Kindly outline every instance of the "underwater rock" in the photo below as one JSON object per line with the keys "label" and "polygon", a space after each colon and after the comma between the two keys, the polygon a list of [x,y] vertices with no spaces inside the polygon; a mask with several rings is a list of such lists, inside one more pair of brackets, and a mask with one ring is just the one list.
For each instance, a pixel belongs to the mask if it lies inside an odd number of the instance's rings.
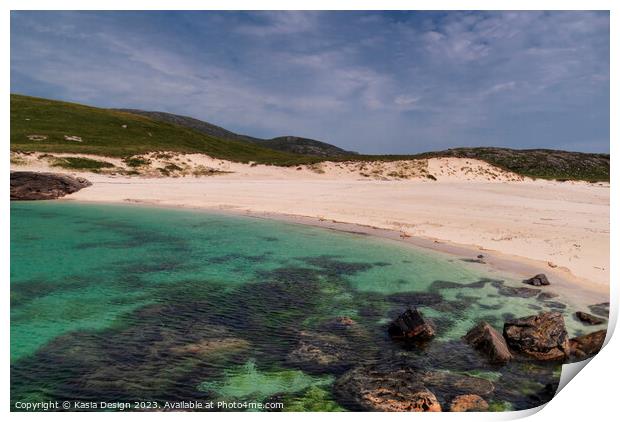
{"label": "underwater rock", "polygon": [[217,338],[213,339],[204,339],[194,343],[190,343],[170,348],[171,353],[179,355],[188,355],[192,354],[202,357],[208,357],[245,350],[249,348],[250,344],[249,342],[243,339],[235,338]]}
{"label": "underwater rock", "polygon": [[299,334],[300,339],[296,347],[287,355],[286,362],[290,365],[312,373],[331,372],[338,369],[344,369],[351,366],[351,361],[352,357],[357,355],[345,339],[336,335],[322,333],[301,331]]}
{"label": "underwater rock", "polygon": [[599,352],[603,345],[606,335],[606,330],[601,330],[574,338],[569,340],[571,354],[577,358],[581,359],[593,356],[594,355]]}
{"label": "underwater rock", "polygon": [[391,323],[388,328],[388,332],[391,338],[396,339],[427,340],[431,339],[436,334],[433,326],[423,318],[422,314],[415,308],[413,309],[408,309]]}
{"label": "underwater rock", "polygon": [[387,300],[392,303],[404,306],[412,307],[423,306],[430,306],[438,304],[443,302],[443,298],[440,294],[436,293],[426,292],[403,292],[401,293],[397,293],[387,296]]}
{"label": "underwater rock", "polygon": [[421,373],[420,380],[424,386],[433,391],[437,396],[441,400],[454,395],[469,394],[474,394],[482,396],[486,396],[492,393],[495,388],[494,384],[490,381],[484,378],[451,372],[439,370],[437,371],[429,371]]}
{"label": "underwater rock", "polygon": [[550,309],[566,309],[566,305],[560,302],[554,301],[547,301],[549,302],[545,302],[544,306]]}
{"label": "underwater rock", "polygon": [[494,281],[490,283],[497,288],[499,294],[505,296],[511,297],[530,298],[536,296],[540,293],[540,290],[526,287],[516,287],[506,286],[503,281]]}
{"label": "underwater rock", "polygon": [[450,406],[450,412],[463,412],[472,411],[476,412],[483,411],[487,411],[489,407],[488,403],[481,397],[472,393],[467,395],[461,395],[457,396],[451,401]]}
{"label": "underwater rock", "polygon": [[80,177],[76,178],[68,175],[51,173],[27,172],[10,172],[10,200],[45,200],[56,199],[75,192],[92,185],[92,183],[85,179]]}
{"label": "underwater rock", "polygon": [[609,308],[610,304],[609,302],[605,302],[603,303],[597,304],[588,306],[588,307],[592,313],[599,316],[608,317],[609,313]]}
{"label": "underwater rock", "polygon": [[580,311],[575,312],[575,317],[579,320],[585,324],[592,325],[597,325],[601,324],[605,322],[605,319]]}
{"label": "underwater rock", "polygon": [[568,336],[562,315],[557,312],[547,312],[527,317],[510,320],[504,324],[503,334],[509,347],[514,350],[536,359],[541,360],[562,360],[568,357],[570,352]]}
{"label": "underwater rock", "polygon": [[538,295],[537,300],[541,301],[545,301],[549,299],[555,298],[559,296],[557,293],[549,292],[542,292]]}
{"label": "underwater rock", "polygon": [[528,279],[523,281],[524,283],[535,286],[547,286],[551,284],[546,276],[546,275],[541,273],[534,276]]}
{"label": "underwater rock", "polygon": [[366,339],[370,336],[365,327],[357,323],[356,321],[349,317],[341,316],[327,321],[319,326],[319,331],[346,337],[348,339]]}
{"label": "underwater rock", "polygon": [[505,340],[491,325],[484,321],[481,321],[466,334],[463,338],[468,344],[472,345],[475,349],[480,351],[487,356],[491,362],[501,363],[510,361],[512,357]]}
{"label": "underwater rock", "polygon": [[339,378],[334,385],[334,391],[336,396],[343,405],[361,410],[376,411],[391,411],[436,412],[441,411],[441,406],[435,395],[420,383],[418,372],[408,369],[402,369],[386,372],[367,367],[359,367],[348,372]]}

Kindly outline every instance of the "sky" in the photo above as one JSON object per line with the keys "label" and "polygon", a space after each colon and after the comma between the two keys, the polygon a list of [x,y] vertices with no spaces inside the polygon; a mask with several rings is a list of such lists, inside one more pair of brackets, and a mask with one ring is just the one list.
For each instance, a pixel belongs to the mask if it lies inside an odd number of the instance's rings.
{"label": "sky", "polygon": [[547,148],[591,152],[609,152],[610,97],[609,12],[242,12],[110,12],[11,12],[11,92],[103,107],[136,108],[169,112],[198,118],[237,132],[263,138],[293,135],[317,139],[363,153],[413,153],[462,146],[500,146],[516,148]]}

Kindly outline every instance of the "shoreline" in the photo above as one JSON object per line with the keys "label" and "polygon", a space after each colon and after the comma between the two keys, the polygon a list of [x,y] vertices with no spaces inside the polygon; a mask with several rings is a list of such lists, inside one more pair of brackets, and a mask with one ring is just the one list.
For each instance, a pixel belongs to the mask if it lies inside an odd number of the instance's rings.
{"label": "shoreline", "polygon": [[[552,291],[576,305],[583,306],[610,301],[609,285],[594,282],[574,275],[568,268],[560,267],[552,268],[545,262],[508,254],[474,245],[465,245],[443,240],[420,236],[403,235],[400,231],[355,223],[292,214],[214,207],[172,204],[165,204],[140,200],[110,201],[84,200],[65,197],[56,201],[90,204],[99,204],[120,205],[192,211],[251,218],[272,220],[313,227],[361,236],[368,236],[398,244],[403,247],[412,247],[447,255],[459,259],[474,259],[480,254],[484,255],[484,263],[474,263],[463,261],[462,264],[476,266],[484,265],[502,274],[516,276],[526,279],[540,273],[545,273],[551,281],[551,286],[542,287],[544,291]],[[533,287],[524,283],[523,287]]]}

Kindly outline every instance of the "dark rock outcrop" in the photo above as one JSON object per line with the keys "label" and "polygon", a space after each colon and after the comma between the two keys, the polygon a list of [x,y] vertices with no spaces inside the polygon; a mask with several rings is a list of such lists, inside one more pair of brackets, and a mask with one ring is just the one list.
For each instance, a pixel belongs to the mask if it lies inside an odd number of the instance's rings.
{"label": "dark rock outcrop", "polygon": [[431,323],[425,320],[420,312],[416,309],[408,309],[391,323],[388,328],[388,333],[392,339],[429,340],[435,335],[435,330]]}
{"label": "dark rock outcrop", "polygon": [[532,358],[540,360],[563,360],[569,356],[569,343],[568,336],[562,315],[556,312],[546,312],[537,315],[510,320],[505,323],[503,333],[509,347],[514,350]]}
{"label": "dark rock outcrop", "polygon": [[579,311],[575,312],[575,317],[579,320],[585,324],[592,325],[599,325],[605,322],[605,319],[595,316],[585,312]]}
{"label": "dark rock outcrop", "polygon": [[513,359],[505,340],[491,325],[484,321],[481,321],[462,338],[468,343],[488,357],[491,362],[498,363],[503,363]]}
{"label": "dark rock outcrop", "polygon": [[595,332],[574,338],[569,341],[571,355],[579,359],[589,358],[599,352],[603,345],[606,335],[606,330],[600,330]]}
{"label": "dark rock outcrop", "polygon": [[535,286],[546,286],[551,284],[546,276],[546,275],[541,273],[536,275],[535,276],[523,281],[524,283]]}
{"label": "dark rock outcrop", "polygon": [[10,200],[45,200],[56,199],[75,192],[92,185],[89,181],[80,177],[76,178],[68,175],[51,173],[25,172],[11,172],[10,177]]}
{"label": "dark rock outcrop", "polygon": [[450,412],[464,412],[471,411],[476,412],[483,411],[487,411],[489,407],[488,403],[481,397],[472,393],[467,395],[461,395],[457,396],[451,401],[450,406]]}

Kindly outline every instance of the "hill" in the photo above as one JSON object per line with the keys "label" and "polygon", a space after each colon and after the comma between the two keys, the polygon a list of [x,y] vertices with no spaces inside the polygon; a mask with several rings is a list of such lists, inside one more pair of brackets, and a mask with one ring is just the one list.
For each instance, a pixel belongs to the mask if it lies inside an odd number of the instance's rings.
{"label": "hill", "polygon": [[253,143],[263,147],[279,151],[288,152],[296,154],[320,157],[335,157],[348,156],[356,153],[344,150],[328,143],[316,140],[294,136],[285,136],[268,139],[264,139],[238,134],[213,124],[190,117],[169,113],[154,111],[147,111],[135,109],[114,109],[118,111],[135,114],[151,118],[152,120],[170,123],[188,128],[219,139],[230,140]]}
{"label": "hill", "polygon": [[[421,159],[435,157],[455,157],[477,159],[523,176],[538,178],[563,180],[610,181],[610,155],[542,149],[519,150],[493,147],[457,148],[411,155],[358,155],[318,141],[294,137],[286,137],[264,140],[234,133],[223,128],[188,117],[159,113],[167,119],[110,109],[105,109],[58,101],[11,94],[11,150],[68,153],[80,153],[122,158],[157,151],[172,151],[182,153],[203,153],[215,158],[245,163],[250,162],[286,166],[316,163],[322,161],[388,161]],[[319,151],[328,155],[319,157]],[[333,151],[329,147],[338,149]]]}
{"label": "hill", "polygon": [[313,162],[318,159],[273,150],[251,143],[234,140],[223,140],[182,126],[154,120],[146,117],[124,112],[87,106],[65,102],[11,94],[11,150],[68,153],[81,153],[117,157],[123,157],[155,151],[172,151],[186,153],[204,153],[216,158],[240,162],[251,162],[282,165],[290,165],[302,162]]}

